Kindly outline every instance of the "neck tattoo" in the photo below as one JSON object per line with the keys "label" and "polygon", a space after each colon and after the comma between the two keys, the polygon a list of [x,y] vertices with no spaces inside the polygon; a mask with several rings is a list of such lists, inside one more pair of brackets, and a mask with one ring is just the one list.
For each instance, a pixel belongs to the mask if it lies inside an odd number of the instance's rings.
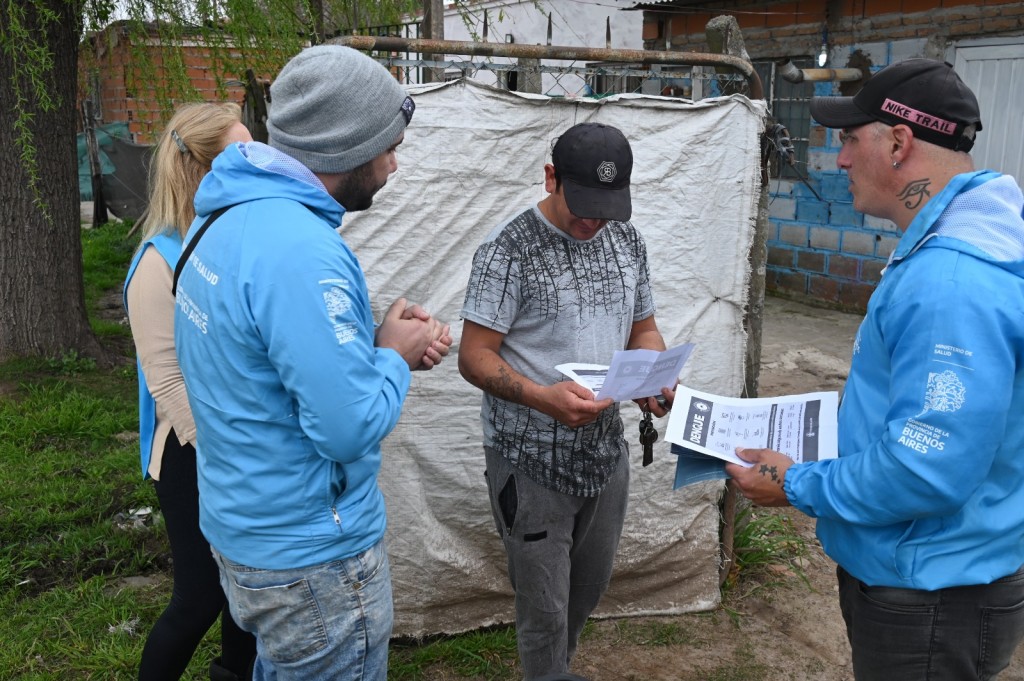
{"label": "neck tattoo", "polygon": [[930,183],[929,177],[924,179],[914,180],[907,184],[897,198],[903,200],[906,208],[912,210],[918,208],[922,203],[926,197],[930,197],[931,193],[928,190]]}

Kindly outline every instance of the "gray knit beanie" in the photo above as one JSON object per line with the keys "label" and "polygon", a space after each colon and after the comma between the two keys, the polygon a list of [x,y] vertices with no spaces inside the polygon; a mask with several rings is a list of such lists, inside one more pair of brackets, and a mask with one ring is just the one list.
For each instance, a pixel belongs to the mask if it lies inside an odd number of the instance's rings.
{"label": "gray knit beanie", "polygon": [[271,85],[271,101],[267,124],[270,145],[301,162],[313,172],[327,174],[348,172],[377,157],[394,144],[411,119],[414,105],[402,87],[385,67],[357,50],[337,45],[322,45],[305,49],[289,61]]}

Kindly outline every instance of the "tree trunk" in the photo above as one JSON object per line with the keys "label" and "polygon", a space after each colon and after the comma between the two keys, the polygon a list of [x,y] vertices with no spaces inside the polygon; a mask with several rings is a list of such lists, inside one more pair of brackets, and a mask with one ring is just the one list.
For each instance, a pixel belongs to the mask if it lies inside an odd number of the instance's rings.
{"label": "tree trunk", "polygon": [[[43,109],[24,74],[24,53],[0,50],[0,361],[21,356],[60,356],[69,351],[102,359],[103,352],[88,323],[84,297],[76,144],[76,96],[80,3],[66,0],[31,0],[23,5],[25,27],[36,40],[44,40],[53,58],[52,70],[42,76],[43,86],[56,104],[49,112]],[[36,159],[38,202],[30,184],[30,174],[22,160],[23,146],[16,138],[17,98],[14,82],[22,89],[23,104],[32,115],[29,126]],[[5,43],[19,40],[9,32],[9,7],[0,10]],[[57,15],[57,21],[44,21],[36,8],[40,4]]]}

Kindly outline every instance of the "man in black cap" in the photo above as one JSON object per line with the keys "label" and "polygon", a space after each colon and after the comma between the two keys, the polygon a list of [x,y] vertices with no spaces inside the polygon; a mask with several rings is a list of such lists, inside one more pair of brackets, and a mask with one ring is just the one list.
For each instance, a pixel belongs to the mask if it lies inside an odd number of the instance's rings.
{"label": "man in black cap", "polygon": [[873,76],[856,96],[813,98],[810,113],[821,124],[841,130],[842,149],[836,162],[848,175],[856,209],[892,221],[903,232],[858,332],[839,416],[839,459],[797,464],[771,450],[739,450],[752,467],[726,466],[746,496],[763,505],[790,505],[818,519],[816,531],[826,552],[838,563],[840,603],[853,653],[854,674],[858,681],[960,681],[995,678],[1009,663],[1024,634],[1024,370],[1024,195],[1014,179],[989,170],[975,171],[969,152],[982,125],[977,100],[947,63],[916,58],[889,66]]}
{"label": "man in black cap", "polygon": [[[610,398],[598,401],[589,389],[561,378],[556,365],[568,362],[610,362],[615,350],[644,348],[662,350],[666,347],[656,324],[644,241],[631,223],[630,179],[633,161],[630,145],[618,128],[587,122],[570,128],[556,140],[551,163],[544,166],[546,198],[493,230],[475,254],[462,315],[464,322],[458,364],[464,378],[484,391],[482,413],[487,478],[493,515],[507,552],[509,576],[515,590],[518,650],[527,680],[567,671],[584,624],[608,586],[627,503],[629,474],[628,452],[618,407]],[[656,416],[667,413],[653,397],[641,401]]]}

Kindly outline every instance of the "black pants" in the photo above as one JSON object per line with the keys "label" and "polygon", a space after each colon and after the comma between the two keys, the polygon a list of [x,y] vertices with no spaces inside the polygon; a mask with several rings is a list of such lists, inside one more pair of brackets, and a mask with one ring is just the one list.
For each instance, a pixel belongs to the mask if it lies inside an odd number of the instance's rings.
{"label": "black pants", "polygon": [[837,571],[840,593],[840,603],[853,653],[854,674],[857,681],[982,681],[993,679],[1008,665],[1016,647],[1024,637],[1024,568],[991,584],[945,588],[935,591],[867,586],[839,567]]}
{"label": "black pants", "polygon": [[231,616],[220,584],[218,568],[212,556],[209,545],[200,530],[196,462],[196,451],[191,445],[181,446],[172,429],[165,444],[159,480],[154,485],[166,525],[173,559],[173,588],[171,600],[149,634],[143,652],[139,672],[139,681],[170,680],[177,681],[185,671],[198,645],[208,630],[221,614],[222,651],[220,665],[243,678],[256,652],[255,637],[237,627]]}

